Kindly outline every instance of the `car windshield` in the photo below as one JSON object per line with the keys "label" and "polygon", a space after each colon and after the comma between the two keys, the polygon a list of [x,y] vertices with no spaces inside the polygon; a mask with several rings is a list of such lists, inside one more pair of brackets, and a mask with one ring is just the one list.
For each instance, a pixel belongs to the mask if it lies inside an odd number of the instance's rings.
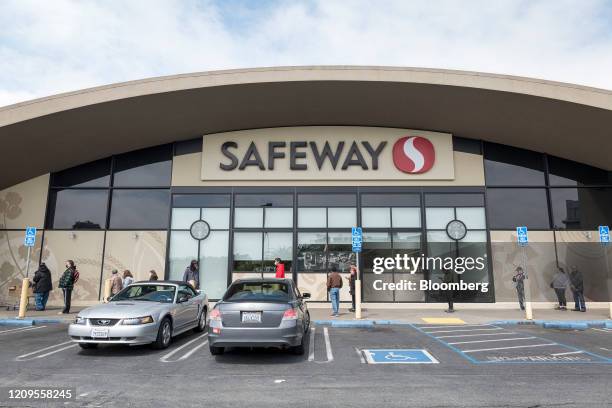
{"label": "car windshield", "polygon": [[263,301],[266,302],[289,302],[289,288],[286,283],[274,282],[239,282],[231,285],[223,299],[224,301],[233,302]]}
{"label": "car windshield", "polygon": [[176,289],[174,285],[163,285],[147,284],[145,285],[132,285],[124,289],[113,297],[111,301],[115,302],[118,301],[146,301],[162,303],[173,303]]}

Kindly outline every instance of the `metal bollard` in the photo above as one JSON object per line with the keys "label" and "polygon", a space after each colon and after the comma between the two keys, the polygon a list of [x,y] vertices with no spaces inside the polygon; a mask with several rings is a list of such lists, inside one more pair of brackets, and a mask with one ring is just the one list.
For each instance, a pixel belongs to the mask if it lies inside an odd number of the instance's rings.
{"label": "metal bollard", "polygon": [[104,303],[108,303],[108,299],[111,295],[112,286],[112,282],[111,279],[106,279],[105,281],[103,295],[103,301]]}
{"label": "metal bollard", "polygon": [[28,301],[28,292],[30,285],[29,279],[27,278],[23,278],[22,285],[20,301],[19,306],[19,313],[18,317],[19,319],[23,319],[25,317],[27,309]]}
{"label": "metal bollard", "polygon": [[356,319],[360,319],[362,318],[361,297],[361,281],[362,280],[359,279],[355,280],[355,317]]}

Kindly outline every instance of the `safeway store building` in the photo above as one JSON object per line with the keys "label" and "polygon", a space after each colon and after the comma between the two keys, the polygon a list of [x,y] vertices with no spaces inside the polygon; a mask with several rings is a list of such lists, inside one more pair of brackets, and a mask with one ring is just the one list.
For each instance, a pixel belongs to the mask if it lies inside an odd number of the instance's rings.
{"label": "safeway store building", "polygon": [[[420,268],[415,275],[399,269],[373,274],[373,258],[400,255],[484,259],[484,267],[459,275],[464,282],[487,283],[490,291],[458,291],[456,301],[470,303],[492,302],[517,307],[512,277],[518,264],[527,267],[534,302],[551,302],[556,298],[549,284],[558,265],[567,270],[575,265],[583,274],[587,302],[608,301],[610,248],[599,243],[598,225],[612,225],[612,92],[541,80],[465,72],[402,68],[356,67],[303,67],[254,69],[199,73],[121,83],[26,102],[0,109],[0,301],[8,302],[9,289],[26,275],[25,226],[39,228],[29,277],[39,262],[46,262],[57,282],[65,259],[74,259],[82,276],[72,296],[76,304],[97,301],[111,269],[130,269],[137,279],[146,279],[151,269],[167,279],[180,279],[191,258],[200,260],[200,281],[212,300],[218,298],[235,278],[272,275],[274,258],[280,256],[301,290],[312,293],[314,301],[326,301],[325,277],[333,266],[345,274],[356,256],[351,251],[351,226],[364,228],[362,259],[363,300],[368,304],[440,302],[445,298],[436,290],[374,290],[373,281],[400,282],[423,279],[440,281],[440,268]],[[529,245],[523,249],[516,244],[516,226],[529,227]],[[51,303],[62,300],[58,290],[52,291]],[[343,300],[350,298],[345,284]]]}

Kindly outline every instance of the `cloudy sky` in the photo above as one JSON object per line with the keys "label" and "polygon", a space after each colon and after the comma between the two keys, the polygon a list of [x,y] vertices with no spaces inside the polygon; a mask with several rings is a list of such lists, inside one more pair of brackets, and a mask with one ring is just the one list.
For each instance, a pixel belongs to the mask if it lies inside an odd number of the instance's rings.
{"label": "cloudy sky", "polygon": [[408,66],[470,70],[535,77],[612,89],[612,0],[516,0],[425,0],[421,1],[399,0],[340,0],[296,1],[116,0],[91,1],[81,0],[0,0],[0,106],[71,90],[148,77],[220,69],[286,65],[320,65],[324,64]]}

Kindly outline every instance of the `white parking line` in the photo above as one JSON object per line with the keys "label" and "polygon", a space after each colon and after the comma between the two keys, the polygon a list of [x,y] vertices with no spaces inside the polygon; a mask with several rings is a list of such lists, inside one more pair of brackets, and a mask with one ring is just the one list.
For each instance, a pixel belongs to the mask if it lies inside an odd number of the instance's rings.
{"label": "white parking line", "polygon": [[423,333],[425,333],[429,334],[442,333],[463,332],[484,331],[504,330],[500,327],[496,327],[494,328],[473,329],[448,330],[442,331],[428,331]]}
{"label": "white parking line", "polygon": [[490,342],[509,341],[520,340],[529,339],[533,339],[537,337],[530,336],[530,337],[509,338],[501,339],[494,339],[482,340],[470,341],[456,342],[448,343],[446,344],[453,345],[461,344],[478,343]]}
{"label": "white parking line", "polygon": [[363,353],[359,348],[355,347],[355,351],[358,355],[362,364],[365,364],[366,362],[366,361],[364,357]]}
{"label": "white parking line", "polygon": [[[77,344],[70,341],[65,342],[54,345],[47,347],[16,357],[16,361],[24,361],[31,360],[44,357],[67,349],[73,347],[77,346]],[[52,349],[56,349],[52,351],[41,355],[37,354]],[[69,346],[58,349],[57,348],[65,345],[70,343],[74,343]],[[31,358],[27,358],[31,356],[35,356]]]}
{"label": "white parking line", "polygon": [[496,333],[489,333],[471,334],[453,335],[437,336],[433,336],[437,339],[456,337],[472,337],[489,336],[493,336],[506,335],[517,334],[514,332],[500,332]]}
{"label": "white parking line", "polygon": [[315,341],[315,332],[316,328],[312,327],[310,330],[310,334],[309,351],[308,361],[314,361],[314,357],[315,351],[314,347]]}
{"label": "white parking line", "polygon": [[28,326],[24,327],[0,331],[0,336],[1,334],[10,333],[8,334],[16,333],[33,330],[40,329],[45,327],[47,326],[36,326],[34,327]]}
{"label": "white parking line", "polygon": [[[205,333],[193,339],[179,347],[166,354],[158,359],[162,362],[175,362],[183,359],[184,356],[174,361],[168,361],[169,358],[183,349],[187,347],[193,343],[199,340],[208,335],[208,333]],[[193,354],[191,350],[187,353],[189,357],[189,355]],[[198,346],[198,348],[202,346],[203,346],[203,344]]]}
{"label": "white parking line", "polygon": [[475,352],[490,351],[499,350],[512,349],[521,348],[538,347],[554,345],[559,345],[556,343],[544,343],[542,344],[526,345],[518,346],[506,347],[492,348],[484,349],[466,350],[462,350],[463,353],[470,353]]}
{"label": "white parking line", "polygon": [[333,361],[334,359],[332,351],[330,338],[329,335],[328,329],[326,326],[324,329],[324,334],[326,347],[327,355],[327,361],[328,363]]}
{"label": "white parking line", "polygon": [[553,356],[561,356],[565,355],[580,354],[584,353],[584,351],[580,350],[581,351],[576,351],[560,353],[556,353],[550,354]]}

